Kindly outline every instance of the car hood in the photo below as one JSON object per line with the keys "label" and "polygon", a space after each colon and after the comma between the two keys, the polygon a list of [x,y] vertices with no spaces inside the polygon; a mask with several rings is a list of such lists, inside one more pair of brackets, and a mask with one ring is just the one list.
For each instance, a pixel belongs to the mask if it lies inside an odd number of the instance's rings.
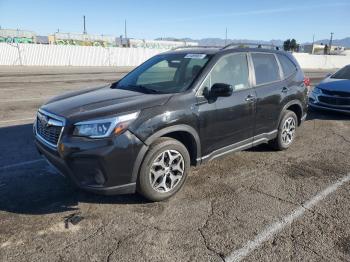
{"label": "car hood", "polygon": [[147,108],[165,104],[171,96],[171,94],[146,94],[134,91],[124,90],[111,88],[111,84],[103,87],[93,88],[83,90],[69,93],[53,98],[40,108],[41,109],[73,121],[77,120],[81,121],[92,118],[97,118],[121,113],[141,110]]}
{"label": "car hood", "polygon": [[328,77],[319,84],[318,87],[325,90],[343,92],[349,92],[350,94],[350,80],[344,79],[337,79],[329,77]]}

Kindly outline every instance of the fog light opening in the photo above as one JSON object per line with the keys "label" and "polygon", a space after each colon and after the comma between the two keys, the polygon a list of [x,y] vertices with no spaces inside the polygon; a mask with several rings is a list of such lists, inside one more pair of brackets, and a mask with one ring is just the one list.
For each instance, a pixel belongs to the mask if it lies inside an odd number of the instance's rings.
{"label": "fog light opening", "polygon": [[100,172],[102,171],[98,169],[96,170],[95,171],[94,179],[96,183],[96,184],[101,185],[103,185],[105,182],[105,178],[102,172]]}

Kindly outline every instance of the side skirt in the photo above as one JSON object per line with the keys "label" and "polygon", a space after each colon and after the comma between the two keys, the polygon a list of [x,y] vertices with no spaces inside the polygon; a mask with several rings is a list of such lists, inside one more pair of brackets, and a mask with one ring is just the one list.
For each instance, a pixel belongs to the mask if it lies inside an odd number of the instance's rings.
{"label": "side skirt", "polygon": [[266,143],[271,140],[277,137],[278,131],[279,130],[275,130],[273,131],[268,133],[264,133],[256,136],[228,146],[218,149],[207,155],[197,159],[197,163],[202,164],[206,162],[226,155],[227,154],[231,153],[248,149],[252,147],[254,147],[260,144]]}

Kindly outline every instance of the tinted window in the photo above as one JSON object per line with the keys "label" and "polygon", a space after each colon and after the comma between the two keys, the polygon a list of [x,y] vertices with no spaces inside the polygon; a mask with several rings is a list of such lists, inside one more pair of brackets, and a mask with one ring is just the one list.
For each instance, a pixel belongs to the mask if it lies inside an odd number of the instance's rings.
{"label": "tinted window", "polygon": [[212,86],[216,83],[222,83],[232,85],[234,91],[240,90],[244,89],[249,88],[249,74],[248,67],[247,58],[245,54],[231,54],[233,55],[228,55],[220,59],[218,63],[214,67],[211,72],[210,79],[210,85]]}
{"label": "tinted window", "polygon": [[169,82],[174,80],[174,77],[177,70],[176,67],[170,67],[168,62],[164,60],[162,60],[162,61],[154,65],[141,74],[138,78],[136,82],[136,85],[143,85],[155,83]]}
{"label": "tinted window", "polygon": [[258,85],[275,81],[280,80],[279,69],[277,62],[274,55],[272,54],[254,53],[252,55],[251,54],[253,62],[255,71],[256,84]]}
{"label": "tinted window", "polygon": [[181,92],[187,89],[198,75],[202,69],[210,59],[210,55],[204,54],[192,54],[163,54],[155,56],[144,63],[128,74],[113,86],[115,88],[131,90],[149,93],[172,93]]}
{"label": "tinted window", "polygon": [[350,66],[347,66],[343,68],[337,72],[334,75],[333,74],[331,78],[340,79],[346,79],[350,80]]}
{"label": "tinted window", "polygon": [[291,75],[296,71],[296,67],[295,65],[287,56],[278,54],[278,58],[280,62],[283,72],[285,78]]}
{"label": "tinted window", "polygon": [[187,80],[192,79],[193,75],[197,75],[197,74],[203,67],[207,61],[206,59],[191,59],[187,65],[185,75],[185,80]]}

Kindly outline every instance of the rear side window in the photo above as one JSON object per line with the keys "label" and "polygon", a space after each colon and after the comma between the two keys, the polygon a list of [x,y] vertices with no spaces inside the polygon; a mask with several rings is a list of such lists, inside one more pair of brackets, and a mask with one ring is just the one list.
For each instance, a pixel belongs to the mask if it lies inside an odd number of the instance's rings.
{"label": "rear side window", "polygon": [[277,62],[274,55],[272,54],[257,53],[253,53],[251,54],[255,71],[256,85],[260,85],[263,84],[280,80],[279,69]]}
{"label": "rear side window", "polygon": [[286,78],[292,75],[297,69],[295,65],[288,57],[284,55],[278,54],[278,58],[282,67],[283,73],[285,78]]}

